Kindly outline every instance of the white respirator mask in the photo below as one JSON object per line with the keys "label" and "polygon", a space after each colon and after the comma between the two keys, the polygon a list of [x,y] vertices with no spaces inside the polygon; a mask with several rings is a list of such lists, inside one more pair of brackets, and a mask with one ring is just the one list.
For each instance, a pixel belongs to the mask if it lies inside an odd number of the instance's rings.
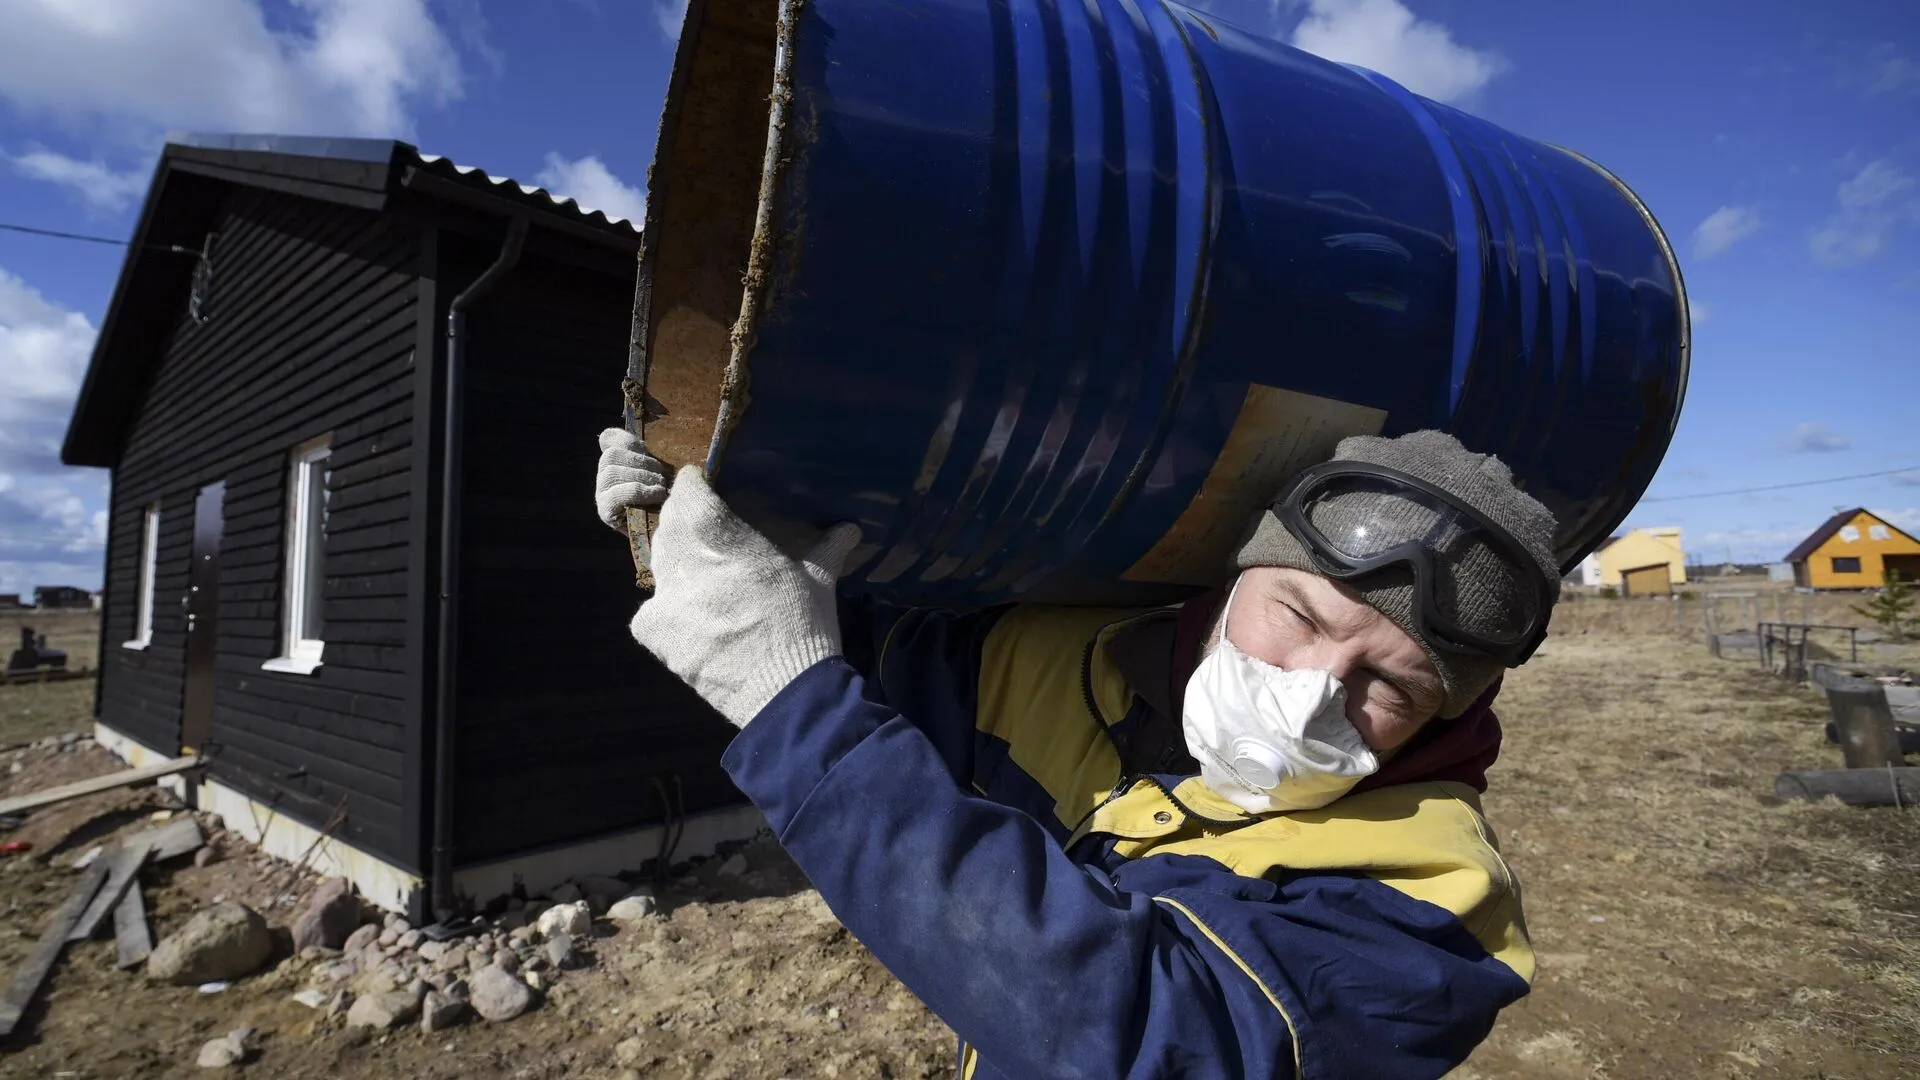
{"label": "white respirator mask", "polygon": [[[1207,786],[1240,808],[1254,814],[1318,808],[1333,802],[1379,768],[1379,761],[1345,714],[1346,690],[1332,673],[1322,670],[1287,671],[1244,653],[1231,642],[1224,613],[1219,643],[1200,661],[1187,686],[1182,711],[1184,738]],[[1230,612],[1237,580],[1224,609]]]}

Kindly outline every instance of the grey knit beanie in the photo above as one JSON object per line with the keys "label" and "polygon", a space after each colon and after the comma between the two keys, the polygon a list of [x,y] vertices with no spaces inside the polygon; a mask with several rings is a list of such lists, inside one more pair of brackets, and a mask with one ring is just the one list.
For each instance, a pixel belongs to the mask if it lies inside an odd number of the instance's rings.
{"label": "grey knit beanie", "polygon": [[[1360,435],[1340,441],[1332,459],[1370,463],[1391,468],[1432,483],[1509,531],[1525,547],[1552,584],[1552,594],[1557,600],[1560,576],[1553,554],[1554,518],[1544,506],[1515,486],[1509,468],[1495,457],[1467,451],[1451,434],[1425,429],[1390,439]],[[1435,589],[1440,610],[1467,631],[1482,634],[1512,633],[1521,619],[1522,578],[1482,544],[1436,552],[1437,561],[1451,569]],[[1440,650],[1424,639],[1413,615],[1413,577],[1410,569],[1392,568],[1353,584],[1363,600],[1419,641],[1441,676],[1447,697],[1438,715],[1446,719],[1460,715],[1503,673],[1499,662]],[[1308,552],[1271,510],[1261,515],[1251,536],[1236,555],[1236,568],[1285,567],[1319,573]],[[1332,496],[1322,505],[1334,525],[1344,513],[1378,520],[1377,494],[1356,492]]]}

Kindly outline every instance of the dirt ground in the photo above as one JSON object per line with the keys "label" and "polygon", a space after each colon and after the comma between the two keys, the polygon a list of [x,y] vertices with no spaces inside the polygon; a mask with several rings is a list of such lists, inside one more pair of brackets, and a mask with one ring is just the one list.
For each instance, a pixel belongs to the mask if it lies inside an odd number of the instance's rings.
{"label": "dirt ground", "polygon": [[1525,890],[1525,907],[1541,964],[1533,995],[1512,1008],[1460,1077],[1896,1077],[1920,1075],[1920,895],[1912,888],[1920,862],[1920,814],[1779,802],[1769,793],[1779,770],[1840,766],[1838,751],[1824,744],[1825,703],[1812,691],[1790,688],[1746,663],[1711,660],[1698,640],[1653,634],[1564,633],[1551,640],[1500,696],[1506,740],[1486,804]]}
{"label": "dirt ground", "polygon": [[[1787,687],[1746,663],[1711,660],[1696,636],[1674,636],[1627,602],[1590,601],[1504,690],[1500,706],[1508,737],[1486,804],[1522,883],[1540,970],[1533,995],[1506,1012],[1491,1038],[1456,1075],[1463,1080],[1542,1078],[1890,1078],[1920,1074],[1920,814],[1779,803],[1769,792],[1779,770],[1838,766],[1838,752],[1823,743],[1824,704],[1813,692]],[[597,928],[591,968],[565,974],[538,1010],[504,1025],[472,1024],[426,1036],[413,1027],[376,1037],[341,1030],[290,998],[311,976],[296,958],[211,996],[112,970],[110,941],[72,946],[18,1035],[0,1051],[0,1077],[157,1077],[205,1075],[192,1064],[200,1043],[243,1025],[261,1033],[249,1074],[293,1078],[933,1077],[952,1071],[952,1037],[848,936],[773,844],[748,848],[749,873],[722,878],[711,860],[662,891],[663,919]],[[33,839],[33,856],[0,857],[0,971],[16,966],[75,877],[64,864],[113,832],[143,827],[166,798],[151,787],[42,810],[4,839]],[[157,935],[218,895],[241,899],[285,923],[310,883],[232,843],[206,868],[179,859],[144,879]],[[0,795],[115,767],[105,752],[84,746],[64,752],[30,749],[0,753]],[[14,687],[0,689],[0,746],[56,730],[86,730],[87,696],[76,696],[64,721]]]}

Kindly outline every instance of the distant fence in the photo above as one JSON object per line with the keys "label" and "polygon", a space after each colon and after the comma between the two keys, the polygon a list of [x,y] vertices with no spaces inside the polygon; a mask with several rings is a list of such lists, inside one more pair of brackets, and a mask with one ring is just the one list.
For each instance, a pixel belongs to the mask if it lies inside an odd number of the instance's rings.
{"label": "distant fence", "polygon": [[[1813,614],[1815,596],[1811,594],[1791,591],[1765,592],[1706,592],[1701,597],[1703,628],[1708,635],[1748,629],[1757,633],[1762,623],[1815,625]],[[1831,614],[1831,605],[1822,603],[1822,614]],[[1734,611],[1738,612],[1737,621],[1730,617]],[[1793,617],[1797,608],[1798,619]]]}
{"label": "distant fence", "polygon": [[[1670,596],[1620,597],[1585,588],[1566,588],[1554,613],[1551,632],[1560,635],[1590,633],[1665,634],[1711,642],[1715,635],[1745,634],[1747,655],[1754,646],[1753,638],[1761,623],[1820,625],[1850,622],[1859,597],[1781,589],[1756,581],[1757,589],[1733,589],[1690,586]],[[1870,639],[1862,637],[1863,651]]]}
{"label": "distant fence", "polygon": [[1849,663],[1859,663],[1859,627],[1815,624],[1762,622],[1756,632],[1760,664],[1768,670],[1798,684],[1808,680],[1807,654],[1810,637],[1813,632],[1846,633],[1848,641]]}

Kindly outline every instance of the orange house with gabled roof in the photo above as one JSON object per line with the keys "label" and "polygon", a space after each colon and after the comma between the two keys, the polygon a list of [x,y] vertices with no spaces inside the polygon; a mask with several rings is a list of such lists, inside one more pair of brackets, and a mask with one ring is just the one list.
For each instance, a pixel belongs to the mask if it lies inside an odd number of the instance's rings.
{"label": "orange house with gabled roof", "polygon": [[1898,572],[1904,581],[1920,581],[1920,541],[1863,508],[1851,508],[1835,514],[1790,552],[1785,560],[1793,565],[1795,585],[1817,589],[1866,589],[1884,586],[1888,571]]}

